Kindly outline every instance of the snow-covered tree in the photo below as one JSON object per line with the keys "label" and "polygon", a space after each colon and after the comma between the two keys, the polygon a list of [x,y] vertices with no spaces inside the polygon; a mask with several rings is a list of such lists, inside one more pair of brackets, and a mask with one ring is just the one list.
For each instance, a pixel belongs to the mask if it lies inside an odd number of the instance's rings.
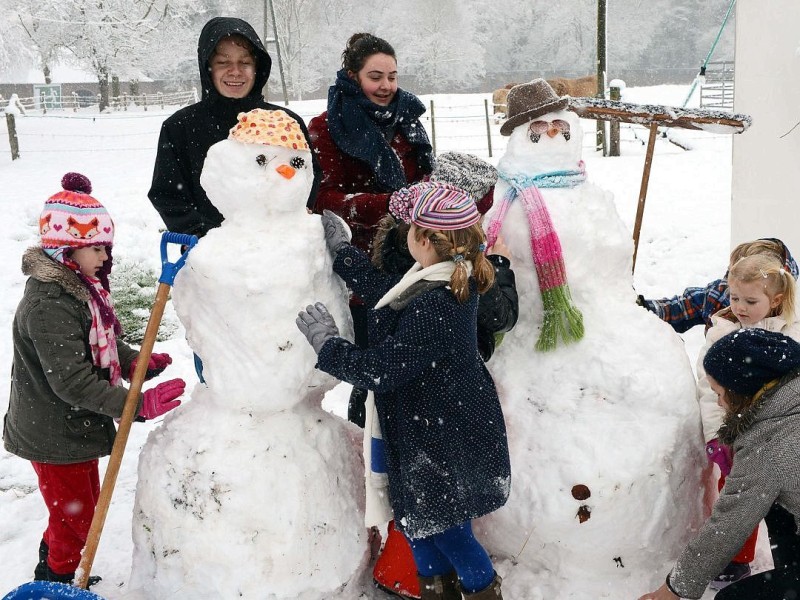
{"label": "snow-covered tree", "polygon": [[427,0],[407,0],[394,14],[396,18],[383,20],[376,32],[393,44],[403,67],[402,72],[413,75],[420,85],[443,86],[459,89],[469,86],[484,75],[485,70],[484,53],[485,33],[479,25],[481,16],[473,4],[457,0],[440,0],[434,3]]}
{"label": "snow-covered tree", "polygon": [[[287,87],[290,94],[300,100],[306,93],[317,90],[328,82],[332,82],[339,58],[344,45],[340,42],[342,23],[354,8],[339,0],[273,0],[279,42],[281,46],[281,55]],[[275,47],[271,45],[269,49],[273,59],[273,67],[270,79],[270,90],[280,90],[280,82]],[[272,26],[269,34],[273,33]]]}
{"label": "snow-covered tree", "polygon": [[[44,77],[46,83],[51,83],[51,70],[63,45],[64,39],[64,29],[58,25],[58,6],[53,6],[33,0],[16,0],[12,3],[4,0],[0,4],[4,16],[2,20],[4,24],[0,26],[3,42],[15,40],[19,43],[17,50],[24,49],[25,53],[36,62]],[[4,62],[1,55],[8,52],[13,45],[4,43],[0,55],[0,62]],[[17,62],[23,57],[15,56]]]}

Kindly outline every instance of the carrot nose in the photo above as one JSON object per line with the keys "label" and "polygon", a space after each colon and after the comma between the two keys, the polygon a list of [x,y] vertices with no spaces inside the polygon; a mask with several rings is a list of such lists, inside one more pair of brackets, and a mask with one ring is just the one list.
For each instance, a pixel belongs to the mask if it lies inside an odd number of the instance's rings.
{"label": "carrot nose", "polygon": [[296,170],[292,167],[286,164],[282,164],[275,169],[281,175],[287,179],[291,179],[296,173]]}
{"label": "carrot nose", "polygon": [[551,123],[547,131],[547,135],[552,138],[558,135],[560,132],[559,128],[555,126]]}

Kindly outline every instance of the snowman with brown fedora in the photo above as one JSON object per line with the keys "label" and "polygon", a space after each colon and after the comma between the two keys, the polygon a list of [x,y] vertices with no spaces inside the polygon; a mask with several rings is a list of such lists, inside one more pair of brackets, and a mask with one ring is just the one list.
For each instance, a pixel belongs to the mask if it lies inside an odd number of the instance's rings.
{"label": "snowman with brown fedora", "polygon": [[[636,304],[632,278],[632,236],[617,214],[611,194],[590,183],[582,156],[584,134],[578,116],[569,110],[569,97],[559,97],[542,78],[511,88],[508,98],[508,118],[501,128],[509,143],[498,163],[499,176],[493,206],[484,220],[489,246],[501,235],[509,248],[519,296],[519,319],[515,328],[507,333],[488,366],[497,385],[507,424],[514,482],[507,506],[476,524],[492,554],[508,559],[504,584],[514,597],[574,598],[589,586],[602,591],[597,597],[632,597],[650,583],[682,546],[701,517],[701,470],[704,463],[693,372],[679,336]],[[530,577],[514,578],[515,568],[536,575],[537,590],[530,590]]]}

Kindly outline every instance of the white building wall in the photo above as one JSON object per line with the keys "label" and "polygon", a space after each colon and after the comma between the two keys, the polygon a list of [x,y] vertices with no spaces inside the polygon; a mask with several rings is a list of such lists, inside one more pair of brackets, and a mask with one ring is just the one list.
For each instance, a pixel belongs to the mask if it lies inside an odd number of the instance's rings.
{"label": "white building wall", "polygon": [[762,237],[777,237],[783,240],[797,257],[800,253],[800,3],[800,0],[738,0],[736,7],[735,76],[735,112],[749,114],[754,120],[749,130],[734,136],[733,150],[731,245]]}

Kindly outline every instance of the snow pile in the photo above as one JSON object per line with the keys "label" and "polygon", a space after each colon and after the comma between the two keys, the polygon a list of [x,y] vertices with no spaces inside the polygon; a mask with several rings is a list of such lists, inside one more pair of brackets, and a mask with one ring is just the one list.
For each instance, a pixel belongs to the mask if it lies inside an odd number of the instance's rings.
{"label": "snow pile", "polygon": [[147,597],[296,599],[325,597],[349,583],[369,557],[363,515],[363,468],[360,457],[360,430],[320,408],[323,395],[336,381],[314,369],[315,354],[293,323],[298,311],[313,300],[324,301],[347,332],[346,290],[332,272],[319,217],[308,215],[304,208],[313,177],[310,152],[228,139],[210,148],[201,179],[206,192],[227,219],[194,247],[176,281],[173,299],[193,350],[203,359],[206,385],[198,384],[189,401],[151,434],[141,454],[133,528],[135,546],[131,586],[147,590]]}

